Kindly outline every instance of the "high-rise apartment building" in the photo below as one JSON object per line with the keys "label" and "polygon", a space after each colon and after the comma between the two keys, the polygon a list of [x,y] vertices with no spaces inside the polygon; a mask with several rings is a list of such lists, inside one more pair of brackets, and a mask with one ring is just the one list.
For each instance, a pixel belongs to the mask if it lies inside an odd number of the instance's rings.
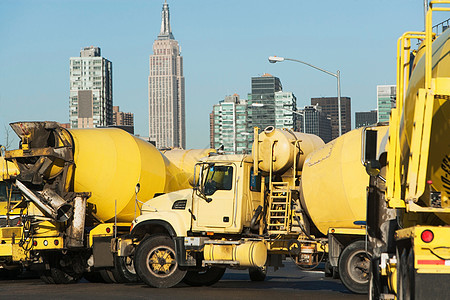
{"label": "high-rise apartment building", "polygon": [[282,129],[282,128],[291,129],[298,132],[297,123],[297,118],[300,116],[295,112],[297,111],[296,98],[292,92],[287,92],[279,91],[275,93],[275,127]]}
{"label": "high-rise apartment building", "polygon": [[377,123],[377,111],[375,110],[371,110],[373,111],[365,112],[355,112],[355,128],[358,128],[366,126],[373,125]]}
{"label": "high-rise apartment building", "polygon": [[326,143],[332,140],[332,134],[331,119],[322,109],[319,105],[312,105],[310,106],[305,106],[302,112],[303,116],[301,132],[312,134],[319,136]]}
{"label": "high-rise apartment building", "polygon": [[377,106],[378,116],[377,118],[378,122],[389,122],[390,113],[391,109],[396,107],[396,85],[377,85]]}
{"label": "high-rise apartment building", "polygon": [[282,87],[280,79],[269,74],[265,74],[259,77],[251,77],[251,92],[248,96],[249,108],[248,106],[249,114],[249,128],[252,128],[256,126],[263,130],[268,126],[275,126],[275,93],[282,91]]}
{"label": "high-rise apartment building", "polygon": [[148,84],[149,96],[149,135],[150,139],[156,141],[156,147],[161,148],[172,147],[185,148],[186,141],[185,124],[185,83],[183,73],[183,60],[180,54],[180,47],[178,43],[174,38],[170,26],[169,7],[167,3],[163,3],[161,30],[153,45],[153,53],[150,57],[150,71]]}
{"label": "high-rise apartment building", "polygon": [[120,126],[134,126],[134,114],[130,112],[121,112],[119,106],[113,106],[113,125]]}
{"label": "high-rise apartment building", "polygon": [[235,94],[231,96],[226,96],[224,100],[221,101],[213,107],[213,132],[212,134],[214,143],[213,143],[212,147],[217,149],[223,145],[223,151],[227,154],[231,154],[250,153],[250,140],[251,134],[248,130],[247,123],[248,119],[247,108],[247,104],[245,100],[240,100],[239,95]]}
{"label": "high-rise apartment building", "polygon": [[69,100],[70,104],[69,115],[69,119],[71,128],[85,128],[102,127],[112,125],[113,119],[113,103],[112,80],[112,62],[101,56],[101,51],[99,47],[90,46],[82,49],[80,53],[80,57],[70,57],[70,91]]}
{"label": "high-rise apartment building", "polygon": [[[320,98],[311,98],[311,105],[319,105],[324,113],[328,114],[331,120],[332,134],[332,139],[338,138],[339,133],[338,97],[322,97]],[[341,97],[341,130],[342,134],[343,134],[351,130],[351,97]]]}

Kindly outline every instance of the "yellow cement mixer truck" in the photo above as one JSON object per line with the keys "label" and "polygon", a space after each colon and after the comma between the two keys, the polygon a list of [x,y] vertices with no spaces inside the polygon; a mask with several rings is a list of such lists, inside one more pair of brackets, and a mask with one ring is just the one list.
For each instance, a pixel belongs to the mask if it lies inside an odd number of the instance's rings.
{"label": "yellow cement mixer truck", "polygon": [[[450,120],[450,30],[432,32],[432,15],[438,12],[450,12],[450,0],[430,1],[426,17],[426,32],[407,32],[398,39],[397,80],[397,106],[391,113],[389,128],[389,141],[387,151],[376,157],[368,155],[366,159],[368,173],[372,175],[368,198],[367,226],[370,243],[373,249],[370,294],[371,299],[449,299],[450,289]],[[421,46],[417,49],[413,49],[413,40],[419,40]]]}
{"label": "yellow cement mixer truck", "polygon": [[[19,264],[39,271],[43,280],[50,283],[65,283],[78,281],[86,270],[99,272],[84,274],[88,278],[94,280],[99,279],[124,282],[137,280],[132,261],[116,254],[122,250],[119,239],[129,233],[131,221],[140,215],[139,201],[148,200],[160,194],[190,187],[193,177],[194,164],[198,158],[207,155],[215,150],[189,150],[163,154],[152,145],[119,129],[110,128],[100,129],[64,129],[55,122],[18,122],[10,125],[21,140],[20,149],[2,152],[2,180],[8,188],[4,188],[6,196],[1,203],[2,213],[9,219],[12,212],[17,212],[18,222],[0,227],[0,265],[5,268]],[[20,191],[19,198],[11,197],[11,190]]]}
{"label": "yellow cement mixer truck", "polygon": [[[126,242],[134,259],[134,266],[139,276],[146,284],[156,287],[172,287],[182,280],[191,285],[210,285],[220,280],[226,268],[248,269],[251,280],[264,280],[268,266],[281,267],[284,257],[291,257],[300,268],[316,267],[327,255],[330,248],[330,268],[335,270],[339,269],[344,283],[354,292],[365,293],[368,289],[370,257],[364,246],[365,231],[364,227],[366,190],[369,177],[365,172],[363,152],[365,129],[353,131],[326,145],[317,136],[269,127],[260,133],[256,129],[252,155],[225,155],[208,157],[197,162],[195,171],[197,180],[194,188],[165,194],[154,198],[142,205],[142,214],[133,221],[130,240]],[[375,127],[370,130],[386,132],[386,127]],[[343,166],[352,167],[343,172]]]}

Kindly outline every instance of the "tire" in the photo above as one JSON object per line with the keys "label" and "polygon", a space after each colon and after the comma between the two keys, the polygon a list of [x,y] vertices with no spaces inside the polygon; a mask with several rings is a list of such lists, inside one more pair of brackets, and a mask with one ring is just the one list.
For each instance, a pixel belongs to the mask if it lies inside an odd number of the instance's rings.
{"label": "tire", "polygon": [[101,275],[98,271],[92,271],[90,272],[85,272],[83,275],[84,278],[88,281],[92,283],[105,283]]}
{"label": "tire", "polygon": [[403,293],[404,299],[415,299],[415,277],[414,260],[414,256],[413,249],[410,249],[409,252],[406,262],[405,269],[406,276],[403,286]]}
{"label": "tire", "polygon": [[134,264],[139,278],[145,283],[150,286],[160,288],[167,288],[172,287],[182,281],[186,274],[186,271],[180,270],[177,263],[174,242],[169,236],[163,235],[153,235],[143,240],[139,245],[137,249]]}
{"label": "tire", "polygon": [[339,273],[338,267],[332,267],[332,273],[331,277],[334,279],[338,279],[340,278]]}
{"label": "tire", "polygon": [[183,282],[191,286],[210,286],[218,282],[223,276],[226,270],[225,268],[215,267],[210,267],[204,271],[187,271],[187,272],[183,280]]}
{"label": "tire", "polygon": [[49,284],[67,284],[76,283],[81,279],[82,275],[74,274],[70,274],[66,272],[60,268],[53,267],[49,270],[45,270],[39,274],[41,280],[46,283]]}
{"label": "tire", "polygon": [[51,276],[56,284],[64,284],[77,283],[81,278],[81,276],[71,275],[59,268],[51,268],[50,272]]}
{"label": "tire", "polygon": [[51,270],[46,270],[42,272],[41,271],[39,275],[41,280],[45,283],[48,284],[55,284],[55,282],[52,277],[50,271]]}
{"label": "tire", "polygon": [[10,280],[17,279],[18,276],[22,273],[22,269],[20,268],[16,268],[12,269],[0,269],[0,279],[6,279]]}
{"label": "tire", "polygon": [[102,278],[104,283],[117,283],[116,279],[112,271],[108,269],[103,269],[105,270],[100,270],[99,273],[101,277]]}
{"label": "tire", "polygon": [[387,278],[380,275],[379,264],[380,266],[380,258],[376,258],[378,259],[372,259],[371,261],[371,265],[369,285],[369,300],[376,300],[380,299],[381,294],[388,293],[389,293],[388,288]]}
{"label": "tire", "polygon": [[397,280],[397,299],[401,300],[405,299],[405,289],[407,285],[407,283],[405,282],[407,274],[406,270],[406,266],[407,256],[406,251],[404,248],[400,255],[399,249],[398,248],[396,252],[398,261]]}
{"label": "tire", "polygon": [[369,248],[369,253],[366,253],[365,248],[365,242],[361,240],[354,242],[346,247],[342,252],[339,259],[339,263],[338,267],[341,280],[345,287],[354,293],[361,294],[367,294],[369,289],[370,265],[371,254]]}
{"label": "tire", "polygon": [[253,281],[264,281],[266,277],[267,273],[267,267],[263,267],[261,268],[255,267],[257,268],[249,268],[249,272],[250,280]]}
{"label": "tire", "polygon": [[325,263],[324,270],[324,276],[327,277],[332,277],[333,273],[332,267],[328,259]]}
{"label": "tire", "polygon": [[115,256],[114,259],[114,268],[112,271],[112,273],[116,282],[121,283],[134,283],[139,281],[137,280],[139,280],[134,267],[134,260],[130,257],[123,257]]}

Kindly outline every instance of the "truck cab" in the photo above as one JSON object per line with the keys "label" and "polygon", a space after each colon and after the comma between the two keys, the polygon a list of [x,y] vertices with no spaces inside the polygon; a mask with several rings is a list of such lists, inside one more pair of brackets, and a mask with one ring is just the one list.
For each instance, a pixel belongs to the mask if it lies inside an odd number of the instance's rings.
{"label": "truck cab", "polygon": [[253,164],[251,157],[243,155],[228,155],[224,156],[214,156],[202,161],[198,164],[200,174],[198,183],[194,189],[193,198],[193,211],[196,218],[192,223],[192,233],[198,233],[207,232],[232,234],[242,232],[244,227],[249,227],[252,216],[251,214],[258,206],[260,201],[260,197],[255,178],[252,171]]}

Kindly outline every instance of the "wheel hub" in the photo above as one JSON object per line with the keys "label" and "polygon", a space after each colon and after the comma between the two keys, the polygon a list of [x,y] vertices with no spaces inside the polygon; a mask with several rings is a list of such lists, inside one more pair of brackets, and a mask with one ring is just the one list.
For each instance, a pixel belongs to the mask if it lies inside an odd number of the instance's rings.
{"label": "wheel hub", "polygon": [[155,275],[162,276],[167,275],[174,271],[176,267],[176,260],[174,259],[174,255],[170,249],[156,249],[150,254],[148,262],[151,270]]}

